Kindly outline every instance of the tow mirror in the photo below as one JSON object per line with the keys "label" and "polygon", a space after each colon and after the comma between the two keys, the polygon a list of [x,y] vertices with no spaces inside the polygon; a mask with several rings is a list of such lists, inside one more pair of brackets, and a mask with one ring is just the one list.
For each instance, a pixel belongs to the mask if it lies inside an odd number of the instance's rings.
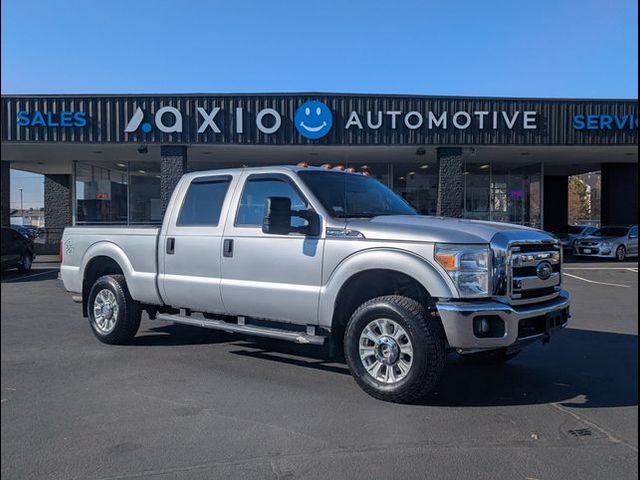
{"label": "tow mirror", "polygon": [[[267,197],[265,201],[265,212],[263,220],[262,229],[263,233],[279,235],[286,235],[293,232],[311,236],[318,236],[320,233],[320,216],[315,212],[311,210],[295,211],[291,211],[291,200],[286,197]],[[306,220],[307,225],[296,227],[291,225],[292,217],[297,217]]]}
{"label": "tow mirror", "polygon": [[267,197],[265,201],[265,207],[262,228],[263,233],[281,235],[286,235],[291,232],[291,200],[286,197]]}

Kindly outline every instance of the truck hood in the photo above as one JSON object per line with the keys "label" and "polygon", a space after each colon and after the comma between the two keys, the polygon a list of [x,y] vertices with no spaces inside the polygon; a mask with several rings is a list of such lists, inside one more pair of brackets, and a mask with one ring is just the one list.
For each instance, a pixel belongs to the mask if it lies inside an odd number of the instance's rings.
{"label": "truck hood", "polygon": [[510,239],[517,238],[517,232],[523,232],[523,237],[549,241],[553,239],[551,235],[540,230],[506,223],[416,215],[398,215],[396,216],[379,216],[368,219],[348,219],[347,228],[361,232],[367,239],[405,241],[456,243],[489,243],[497,234],[508,232]]}

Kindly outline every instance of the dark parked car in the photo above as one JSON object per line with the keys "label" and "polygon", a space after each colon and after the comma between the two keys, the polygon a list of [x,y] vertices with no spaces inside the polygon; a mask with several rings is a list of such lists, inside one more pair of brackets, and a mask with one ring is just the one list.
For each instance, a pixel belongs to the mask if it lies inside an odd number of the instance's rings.
{"label": "dark parked car", "polygon": [[25,237],[31,240],[35,240],[35,239],[43,234],[44,230],[30,225],[11,225],[12,230],[13,229]]}
{"label": "dark parked car", "polygon": [[31,270],[32,263],[35,257],[33,243],[30,239],[22,235],[12,228],[1,227],[1,269],[17,268],[22,272],[27,272]]}

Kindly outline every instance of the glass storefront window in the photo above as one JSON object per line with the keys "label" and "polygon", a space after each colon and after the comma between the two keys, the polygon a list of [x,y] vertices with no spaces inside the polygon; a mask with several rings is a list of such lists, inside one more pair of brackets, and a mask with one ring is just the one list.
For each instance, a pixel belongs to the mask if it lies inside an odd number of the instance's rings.
{"label": "glass storefront window", "polygon": [[393,165],[394,181],[393,186],[393,190],[400,195],[407,201],[422,215],[435,215],[437,203],[437,189],[438,183],[436,165],[435,161],[430,162],[426,161],[421,162],[399,163]]}
{"label": "glass storefront window", "polygon": [[162,220],[160,200],[160,168],[158,162],[107,162],[93,163],[77,161],[74,166],[75,188],[75,212],[76,224],[159,224]]}
{"label": "glass storefront window", "polygon": [[465,164],[464,181],[464,217],[474,219],[513,223],[535,227],[541,227],[541,164],[524,165],[502,162],[491,162],[487,163],[477,162],[467,160]]}
{"label": "glass storefront window", "polygon": [[129,223],[145,224],[149,223],[154,224],[158,224],[162,222],[162,213],[160,197],[160,167],[159,162],[136,162],[129,162]]}
{"label": "glass storefront window", "polygon": [[76,162],[75,169],[76,224],[97,223],[103,224],[118,223],[127,223],[127,199],[128,195],[127,170],[127,165],[123,163],[109,163],[99,164],[80,162]]}

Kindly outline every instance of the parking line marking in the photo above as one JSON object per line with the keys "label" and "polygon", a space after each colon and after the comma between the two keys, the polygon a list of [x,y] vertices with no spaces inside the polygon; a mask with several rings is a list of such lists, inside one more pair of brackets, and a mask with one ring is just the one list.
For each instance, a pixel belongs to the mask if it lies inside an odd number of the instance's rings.
{"label": "parking line marking", "polygon": [[638,273],[638,270],[630,267],[564,267],[563,270],[629,270]]}
{"label": "parking line marking", "polygon": [[630,285],[618,284],[602,282],[595,281],[574,275],[568,273],[564,273],[564,275],[573,278],[584,281],[588,283],[603,285],[608,286],[620,287],[625,288],[630,288],[631,286]]}
{"label": "parking line marking", "polygon": [[31,278],[46,274],[49,274],[53,272],[57,272],[59,270],[49,270],[47,271],[20,277],[9,279],[2,283],[14,283],[20,280],[25,280],[23,279]]}

